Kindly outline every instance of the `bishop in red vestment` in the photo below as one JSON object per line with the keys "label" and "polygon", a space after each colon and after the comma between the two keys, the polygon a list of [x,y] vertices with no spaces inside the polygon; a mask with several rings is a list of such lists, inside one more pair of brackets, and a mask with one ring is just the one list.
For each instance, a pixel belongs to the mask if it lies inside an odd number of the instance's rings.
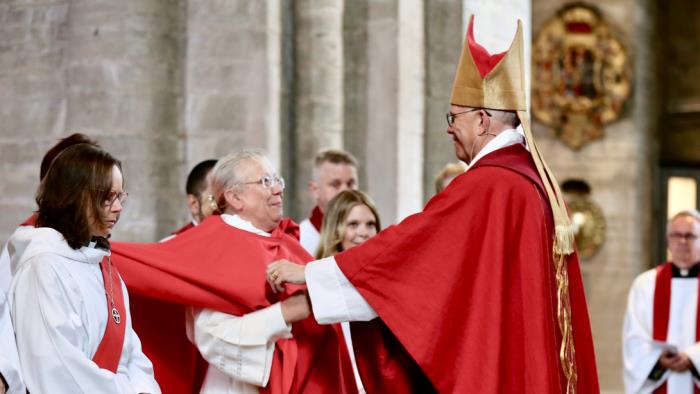
{"label": "bishop in red vestment", "polygon": [[[519,23],[514,43],[507,52],[491,55],[474,41],[472,19],[453,87],[447,132],[453,139],[457,157],[470,165],[469,169],[427,204],[424,211],[388,228],[365,243],[330,258],[313,262],[302,268],[283,260],[268,266],[268,280],[280,291],[286,283],[307,283],[315,317],[321,323],[365,320],[352,326],[356,357],[362,380],[368,393],[437,391],[447,393],[597,393],[599,389],[588,313],[571,228],[556,180],[539,153],[529,127],[524,98],[522,29]],[[522,123],[524,136],[514,129]]]}

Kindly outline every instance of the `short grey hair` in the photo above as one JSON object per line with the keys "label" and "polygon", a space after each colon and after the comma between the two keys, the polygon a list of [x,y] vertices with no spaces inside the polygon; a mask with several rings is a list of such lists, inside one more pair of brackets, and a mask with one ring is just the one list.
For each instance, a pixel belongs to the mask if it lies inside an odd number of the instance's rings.
{"label": "short grey hair", "polygon": [[339,164],[348,165],[357,168],[358,166],[358,160],[350,153],[341,149],[322,149],[315,154],[314,161],[314,165],[312,171],[312,179],[318,182],[319,174],[319,168],[325,163]]}
{"label": "short grey hair", "polygon": [[670,227],[672,222],[679,218],[684,217],[688,217],[693,218],[700,225],[700,212],[695,209],[687,209],[679,212],[672,216],[672,218],[668,220],[666,232],[666,236],[670,234]]}
{"label": "short grey hair", "polygon": [[512,111],[496,110],[487,110],[491,113],[492,117],[504,124],[515,128],[521,123],[516,112]]}
{"label": "short grey hair", "polygon": [[212,170],[211,183],[211,190],[215,201],[220,211],[223,211],[226,205],[224,194],[226,190],[237,186],[246,181],[243,177],[245,176],[244,167],[252,161],[266,164],[270,161],[262,151],[252,150],[246,150],[238,152],[233,152],[220,159]]}

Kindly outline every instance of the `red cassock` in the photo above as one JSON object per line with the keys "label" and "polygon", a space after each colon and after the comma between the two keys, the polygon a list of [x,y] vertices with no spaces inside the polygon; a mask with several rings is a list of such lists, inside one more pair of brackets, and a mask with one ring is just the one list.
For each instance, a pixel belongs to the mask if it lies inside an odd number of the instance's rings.
{"label": "red cassock", "polygon": [[[335,256],[340,269],[379,315],[379,319],[364,323],[352,323],[353,342],[359,370],[368,393],[423,391],[425,382],[416,372],[422,372],[440,393],[565,393],[566,383],[559,360],[561,337],[557,321],[557,290],[552,252],[553,224],[549,203],[529,153],[519,144],[492,152],[477,162],[473,168],[453,180],[446,190],[434,197],[421,213],[409,217],[398,225],[389,227],[365,243]],[[567,260],[579,393],[598,393],[599,389],[590,326],[577,256],[573,254]]]}
{"label": "red cassock", "polygon": [[[196,353],[185,337],[184,305],[216,310],[240,316],[269,306],[304,288],[290,286],[285,294],[274,294],[266,281],[266,267],[271,262],[282,258],[304,264],[312,259],[298,242],[298,226],[289,220],[283,220],[268,238],[228,226],[219,216],[212,216],[196,227],[165,243],[141,244],[113,242],[112,247],[112,260],[117,266],[130,293],[153,299],[149,317],[149,305],[140,305],[144,310],[133,318],[136,331],[142,338],[144,349],[156,349],[146,353],[153,362],[156,377],[164,393],[187,393],[198,392],[199,384],[196,374]],[[277,340],[269,383],[261,392],[278,394],[287,393],[356,393],[351,368],[339,325],[320,326],[310,317],[292,325],[293,338]],[[149,335],[141,335],[137,327],[150,331]],[[169,308],[164,308],[159,300],[168,302]]]}

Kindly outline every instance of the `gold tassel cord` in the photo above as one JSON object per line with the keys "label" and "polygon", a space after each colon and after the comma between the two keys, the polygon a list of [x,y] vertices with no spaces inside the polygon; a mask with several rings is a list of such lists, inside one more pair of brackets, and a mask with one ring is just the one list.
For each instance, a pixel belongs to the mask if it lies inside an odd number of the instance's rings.
{"label": "gold tassel cord", "polygon": [[558,309],[558,317],[559,327],[562,334],[562,340],[560,350],[560,360],[564,374],[567,380],[567,394],[574,394],[576,391],[577,375],[575,359],[575,349],[573,341],[573,330],[571,322],[571,310],[568,291],[569,287],[568,272],[565,255],[555,255],[557,289]]}
{"label": "gold tassel cord", "polygon": [[526,142],[530,150],[536,167],[544,185],[552,210],[555,229],[552,252],[555,266],[555,274],[557,286],[557,318],[560,332],[562,336],[559,356],[562,369],[567,382],[566,389],[567,394],[576,394],[577,375],[575,357],[575,348],[573,340],[573,329],[571,321],[571,307],[570,303],[568,271],[566,261],[566,256],[574,252],[574,239],[573,230],[559,186],[551,171],[542,156],[533,138],[528,115],[526,111],[517,111],[525,133]]}

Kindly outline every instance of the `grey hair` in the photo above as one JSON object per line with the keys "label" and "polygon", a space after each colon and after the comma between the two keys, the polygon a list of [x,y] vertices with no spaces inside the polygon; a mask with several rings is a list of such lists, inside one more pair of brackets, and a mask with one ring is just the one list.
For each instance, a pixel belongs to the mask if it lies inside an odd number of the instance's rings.
{"label": "grey hair", "polygon": [[668,220],[666,232],[666,236],[670,234],[670,227],[672,222],[681,217],[690,217],[694,219],[700,225],[700,212],[695,209],[687,209],[679,212],[675,214],[672,218]]}
{"label": "grey hair", "polygon": [[491,116],[504,124],[510,126],[514,128],[518,126],[520,122],[516,112],[512,111],[496,110],[491,110],[490,108],[489,112],[493,115]]}
{"label": "grey hair", "polygon": [[243,170],[243,166],[252,161],[260,163],[269,163],[268,159],[262,151],[252,150],[245,150],[238,152],[233,152],[220,159],[212,170],[211,183],[212,194],[220,211],[223,211],[226,206],[224,194],[227,189],[233,188],[246,181],[243,177],[245,174]]}

